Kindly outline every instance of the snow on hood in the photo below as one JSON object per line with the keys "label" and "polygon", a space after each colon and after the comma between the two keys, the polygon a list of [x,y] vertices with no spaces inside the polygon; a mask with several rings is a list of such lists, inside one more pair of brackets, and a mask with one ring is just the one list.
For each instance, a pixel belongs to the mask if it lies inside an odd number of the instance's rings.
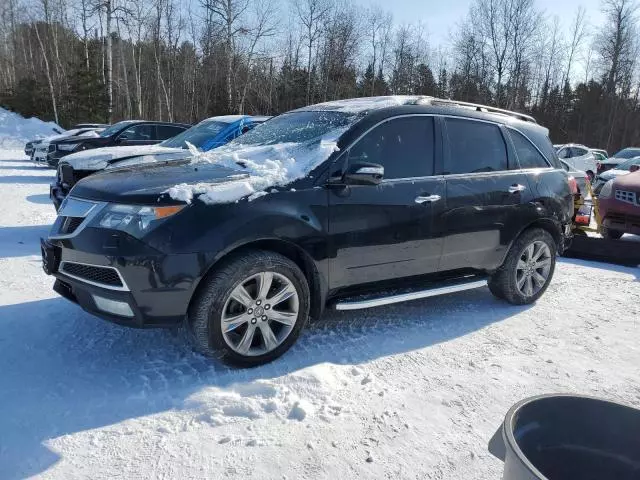
{"label": "snow on hood", "polygon": [[174,148],[162,147],[158,145],[138,145],[134,146],[125,146],[105,147],[86,150],[65,156],[63,162],[71,165],[74,169],[83,170],[100,170],[106,168],[111,161],[128,157],[150,155],[161,153],[184,152],[184,150],[179,148]]}
{"label": "snow on hood", "polygon": [[626,170],[615,169],[611,169],[604,172],[599,175],[599,177],[603,180],[610,180],[616,177],[623,175],[629,174],[630,172]]}
{"label": "snow on hood", "polygon": [[266,190],[278,186],[285,186],[293,181],[304,177],[328,158],[334,151],[338,151],[336,140],[344,130],[340,129],[321,139],[305,143],[285,143],[270,145],[249,146],[240,144],[216,149],[196,156],[192,163],[204,162],[217,164],[236,170],[243,166],[242,172],[249,176],[239,175],[237,179],[222,183],[180,184],[170,188],[167,192],[172,199],[190,203],[195,197],[207,204],[231,203],[248,196],[250,201],[267,194]]}

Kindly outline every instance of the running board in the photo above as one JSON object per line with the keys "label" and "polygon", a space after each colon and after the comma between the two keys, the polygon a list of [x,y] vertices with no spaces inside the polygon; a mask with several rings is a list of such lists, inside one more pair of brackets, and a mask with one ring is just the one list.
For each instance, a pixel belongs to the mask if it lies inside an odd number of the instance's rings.
{"label": "running board", "polygon": [[344,300],[336,303],[334,308],[337,310],[355,310],[381,306],[391,304],[420,299],[449,294],[462,291],[480,288],[487,286],[487,279],[478,279],[478,277],[472,277],[472,280],[467,279],[444,286],[437,287],[419,290],[407,293],[395,294],[358,300]]}

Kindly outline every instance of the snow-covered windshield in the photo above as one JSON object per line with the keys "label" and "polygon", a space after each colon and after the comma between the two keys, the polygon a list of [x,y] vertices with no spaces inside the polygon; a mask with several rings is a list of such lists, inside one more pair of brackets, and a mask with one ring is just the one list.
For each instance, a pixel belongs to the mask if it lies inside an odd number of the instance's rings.
{"label": "snow-covered windshield", "polygon": [[114,124],[102,131],[99,135],[101,137],[109,137],[121,130],[123,128],[132,123],[135,123],[132,121],[123,121]]}
{"label": "snow-covered windshield", "polygon": [[348,112],[322,111],[300,111],[283,114],[272,119],[232,141],[228,146],[232,148],[237,145],[250,145],[254,146],[293,143],[302,143],[317,139],[335,130],[344,129],[357,120],[357,116]]}
{"label": "snow-covered windshield", "polygon": [[632,165],[640,165],[640,156],[638,156],[625,161],[615,167],[616,170],[622,170],[629,171]]}
{"label": "snow-covered windshield", "polygon": [[613,156],[613,157],[618,158],[629,159],[635,157],[640,156],[640,148],[627,148],[620,151]]}
{"label": "snow-covered windshield", "polygon": [[188,148],[186,142],[190,143],[196,147],[201,148],[229,125],[228,123],[212,120],[205,120],[197,125],[186,130],[176,136],[166,140],[160,143],[160,146],[172,148]]}

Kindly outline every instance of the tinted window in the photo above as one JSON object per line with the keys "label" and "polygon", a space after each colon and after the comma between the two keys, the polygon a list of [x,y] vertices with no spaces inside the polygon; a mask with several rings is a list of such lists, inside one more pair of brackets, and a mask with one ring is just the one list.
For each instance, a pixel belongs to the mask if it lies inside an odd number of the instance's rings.
{"label": "tinted window", "polygon": [[433,175],[434,143],[434,122],[432,117],[415,116],[394,119],[377,126],[356,143],[350,150],[348,156],[350,164],[357,161],[368,162],[382,165],[385,170],[384,179],[419,177]]}
{"label": "tinted window", "polygon": [[139,124],[126,129],[117,137],[122,140],[146,141],[155,139],[155,130],[154,125],[144,124]]}
{"label": "tinted window", "polygon": [[640,149],[636,148],[627,148],[620,151],[613,156],[613,158],[622,158],[627,159],[632,158],[638,156],[640,156]]}
{"label": "tinted window", "polygon": [[113,135],[118,132],[126,126],[132,123],[132,121],[123,121],[112,125],[101,132],[100,135],[102,137],[109,137]]}
{"label": "tinted window", "polygon": [[501,131],[496,125],[481,122],[450,118],[446,120],[450,157],[445,159],[444,174],[454,174],[488,172],[507,170],[507,149]]}
{"label": "tinted window", "polygon": [[537,149],[533,146],[529,140],[520,133],[516,131],[510,130],[510,135],[515,147],[521,169],[536,168],[544,168],[549,166],[545,159]]}
{"label": "tinted window", "polygon": [[164,125],[156,125],[156,131],[157,135],[156,139],[165,140],[173,137],[185,131],[185,129],[181,127],[176,126]]}

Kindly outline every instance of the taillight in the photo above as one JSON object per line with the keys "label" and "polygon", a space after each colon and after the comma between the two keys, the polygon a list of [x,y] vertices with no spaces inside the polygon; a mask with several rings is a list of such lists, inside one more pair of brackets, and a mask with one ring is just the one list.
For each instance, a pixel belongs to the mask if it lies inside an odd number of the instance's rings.
{"label": "taillight", "polygon": [[572,176],[569,176],[568,179],[568,183],[572,194],[578,194],[578,187],[576,179]]}

